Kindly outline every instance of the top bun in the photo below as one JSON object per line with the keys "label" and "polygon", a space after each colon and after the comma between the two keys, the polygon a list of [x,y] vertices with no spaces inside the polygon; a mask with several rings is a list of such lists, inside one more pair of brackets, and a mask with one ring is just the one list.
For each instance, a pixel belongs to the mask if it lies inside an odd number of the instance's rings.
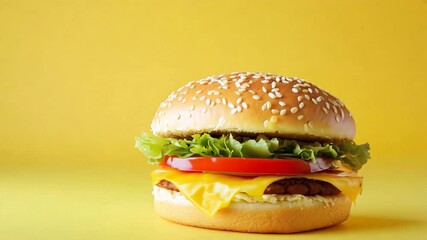
{"label": "top bun", "polygon": [[252,72],[234,72],[234,73],[208,77],[197,81],[190,82],[176,91],[171,93],[167,99],[161,103],[152,122],[151,128],[155,135],[165,137],[187,137],[196,133],[208,133],[215,134],[232,133],[238,135],[251,135],[262,134],[273,137],[279,137],[302,140],[352,140],[355,135],[355,122],[350,112],[340,100],[313,84],[297,78],[291,78],[278,75]]}

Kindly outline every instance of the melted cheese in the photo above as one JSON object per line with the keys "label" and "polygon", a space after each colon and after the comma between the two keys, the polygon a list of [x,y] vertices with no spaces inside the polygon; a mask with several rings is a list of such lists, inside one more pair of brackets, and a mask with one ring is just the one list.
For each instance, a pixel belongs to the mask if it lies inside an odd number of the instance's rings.
{"label": "melted cheese", "polygon": [[267,186],[276,181],[289,178],[304,178],[329,182],[354,201],[361,192],[362,178],[354,174],[343,174],[339,175],[333,174],[315,174],[288,176],[267,176],[247,177],[207,173],[196,173],[184,172],[167,168],[154,170],[152,173],[153,186],[162,180],[166,180],[174,184],[184,196],[198,208],[206,214],[212,216],[220,209],[228,206],[235,195],[239,193],[244,193],[258,198],[262,197]]}

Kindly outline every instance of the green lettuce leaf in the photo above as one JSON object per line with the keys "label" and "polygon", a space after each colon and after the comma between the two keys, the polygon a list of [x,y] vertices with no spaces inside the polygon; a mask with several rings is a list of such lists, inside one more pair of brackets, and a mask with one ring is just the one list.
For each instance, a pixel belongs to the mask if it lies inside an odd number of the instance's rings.
{"label": "green lettuce leaf", "polygon": [[213,137],[206,133],[204,134],[194,134],[191,139],[185,139],[165,138],[144,134],[136,139],[135,147],[142,151],[144,155],[148,158],[150,163],[154,164],[163,160],[164,156],[178,156],[182,158],[193,156],[241,157],[268,158],[297,158],[313,162],[320,157],[325,157],[339,161],[347,167],[353,170],[359,170],[367,161],[370,157],[369,150],[369,144],[365,144],[357,145],[353,142],[325,143],[315,142],[311,143],[275,138],[270,139],[260,134],[256,139],[244,138],[234,138],[231,134],[218,137]]}

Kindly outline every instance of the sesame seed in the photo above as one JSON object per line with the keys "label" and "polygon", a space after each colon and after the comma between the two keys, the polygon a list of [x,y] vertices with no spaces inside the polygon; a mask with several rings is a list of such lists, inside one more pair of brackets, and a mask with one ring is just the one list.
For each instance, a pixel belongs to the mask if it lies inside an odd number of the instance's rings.
{"label": "sesame seed", "polygon": [[320,96],[316,98],[317,102],[321,102],[323,98],[324,97]]}
{"label": "sesame seed", "polygon": [[287,109],[283,109],[280,111],[280,115],[283,116],[285,115],[287,111],[285,110]]}
{"label": "sesame seed", "polygon": [[256,100],[260,100],[260,97],[257,95],[253,95],[252,97]]}
{"label": "sesame seed", "polygon": [[292,88],[292,92],[297,93],[300,91],[296,88]]}
{"label": "sesame seed", "polygon": [[262,80],[261,83],[265,83],[263,84],[269,83],[269,80]]}
{"label": "sesame seed", "polygon": [[328,114],[328,110],[326,108],[322,107],[323,112],[325,112],[325,114]]}
{"label": "sesame seed", "polygon": [[277,98],[276,97],[276,95],[271,92],[267,94],[269,95],[268,96],[273,99]]}
{"label": "sesame seed", "polygon": [[267,109],[266,105],[267,107],[266,103],[264,103],[261,108],[262,112],[263,111]]}
{"label": "sesame seed", "polygon": [[280,111],[276,109],[272,109],[271,112],[274,114],[278,114],[279,112]]}
{"label": "sesame seed", "polygon": [[193,105],[195,104],[191,105],[190,110],[194,110],[195,109],[195,105]]}
{"label": "sesame seed", "polygon": [[299,108],[302,109],[304,106],[304,102],[300,102],[299,104]]}
{"label": "sesame seed", "polygon": [[186,98],[183,98],[182,101],[182,103],[186,103],[187,99],[186,101]]}
{"label": "sesame seed", "polygon": [[237,108],[233,108],[231,111],[231,113],[232,115],[236,113],[237,112]]}
{"label": "sesame seed", "polygon": [[295,113],[299,110],[298,109],[297,107],[293,107],[290,109],[291,113]]}
{"label": "sesame seed", "polygon": [[276,123],[278,119],[277,116],[271,116],[269,121],[273,123]]}
{"label": "sesame seed", "polygon": [[304,115],[300,115],[296,118],[299,120],[302,120],[304,117]]}
{"label": "sesame seed", "polygon": [[202,91],[203,90],[198,90],[197,89],[196,94],[200,94]]}
{"label": "sesame seed", "polygon": [[279,91],[279,88],[272,88],[271,92],[275,92]]}
{"label": "sesame seed", "polygon": [[230,108],[234,108],[235,107],[232,103],[228,103],[227,106]]}
{"label": "sesame seed", "polygon": [[241,112],[242,111],[242,107],[241,106],[237,106],[237,112]]}
{"label": "sesame seed", "polygon": [[257,78],[261,78],[261,75],[254,75],[252,78],[259,79]]}
{"label": "sesame seed", "polygon": [[327,109],[331,109],[331,107],[328,102],[325,102],[326,107]]}
{"label": "sesame seed", "polygon": [[318,104],[316,100],[316,99],[313,98],[311,99],[314,104]]}
{"label": "sesame seed", "polygon": [[256,94],[256,92],[252,90],[249,90],[250,93],[255,94]]}
{"label": "sesame seed", "polygon": [[276,82],[272,82],[272,84],[271,84],[273,89],[276,88]]}
{"label": "sesame seed", "polygon": [[310,100],[310,96],[307,94],[304,95],[307,100]]}
{"label": "sesame seed", "polygon": [[299,102],[302,101],[303,97],[302,96],[298,96],[297,99]]}
{"label": "sesame seed", "polygon": [[318,88],[316,88],[314,89],[316,93],[320,93],[319,92]]}
{"label": "sesame seed", "polygon": [[267,88],[266,90],[265,86],[263,86],[262,89],[263,92],[267,93]]}
{"label": "sesame seed", "polygon": [[196,97],[194,96],[193,95],[192,100],[196,100]]}
{"label": "sesame seed", "polygon": [[308,88],[309,93],[313,93],[313,92],[312,88]]}
{"label": "sesame seed", "polygon": [[248,108],[248,104],[246,102],[242,102],[242,105],[244,109],[247,109]]}
{"label": "sesame seed", "polygon": [[338,116],[336,116],[335,119],[337,122],[338,123],[340,123],[340,120]]}
{"label": "sesame seed", "polygon": [[246,83],[244,83],[241,87],[245,89],[249,87],[250,85]]}
{"label": "sesame seed", "polygon": [[222,103],[225,105],[227,105],[227,102],[225,98],[222,98]]}
{"label": "sesame seed", "polygon": [[277,98],[281,98],[282,96],[282,94],[281,93],[277,91],[276,93],[275,91],[275,94]]}
{"label": "sesame seed", "polygon": [[221,103],[221,99],[220,98],[216,98],[215,101],[218,105],[219,104]]}
{"label": "sesame seed", "polygon": [[265,110],[266,110],[270,109],[272,105],[271,102],[268,101],[263,104],[261,109],[264,111]]}
{"label": "sesame seed", "polygon": [[344,119],[344,112],[342,108],[340,108],[341,116],[342,119]]}
{"label": "sesame seed", "polygon": [[205,114],[207,110],[204,106],[202,109],[203,114],[204,112]]}
{"label": "sesame seed", "polygon": [[239,91],[235,91],[236,96],[237,95],[241,95],[241,92]]}
{"label": "sesame seed", "polygon": [[209,105],[210,105],[211,101],[210,99],[206,99],[206,104]]}
{"label": "sesame seed", "polygon": [[202,101],[207,97],[203,95],[198,99],[201,101]]}
{"label": "sesame seed", "polygon": [[267,128],[269,124],[269,120],[265,120],[263,123],[264,128]]}
{"label": "sesame seed", "polygon": [[332,106],[334,113],[337,114],[338,112],[336,107],[334,106]]}
{"label": "sesame seed", "polygon": [[308,126],[313,129],[314,127],[312,123],[312,121],[308,121]]}
{"label": "sesame seed", "polygon": [[279,105],[282,106],[286,106],[286,103],[282,101],[279,101]]}
{"label": "sesame seed", "polygon": [[308,132],[308,124],[306,123],[304,123],[304,131],[307,132]]}
{"label": "sesame seed", "polygon": [[236,102],[238,104],[240,104],[242,101],[242,97],[239,97]]}

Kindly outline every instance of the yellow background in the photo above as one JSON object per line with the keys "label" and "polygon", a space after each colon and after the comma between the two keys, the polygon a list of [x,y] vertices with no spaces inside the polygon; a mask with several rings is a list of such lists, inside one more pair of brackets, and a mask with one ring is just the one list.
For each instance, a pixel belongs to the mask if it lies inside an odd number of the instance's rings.
{"label": "yellow background", "polygon": [[294,238],[412,238],[426,239],[427,235],[427,205],[424,200],[427,196],[425,170],[427,166],[426,140],[427,128],[427,0],[397,1],[320,1],[314,0],[292,1],[17,1],[0,0],[0,239],[229,239],[284,238],[279,235],[263,236],[196,229],[168,223],[156,217],[152,209],[149,172],[153,168],[145,163],[142,154],[133,148],[134,137],[149,129],[151,119],[158,105],[169,93],[187,82],[210,75],[235,71],[261,71],[299,77],[313,82],[340,98],[352,111],[357,123],[357,142],[370,142],[373,157],[360,173],[365,176],[365,188],[348,221],[334,228],[295,235]]}

